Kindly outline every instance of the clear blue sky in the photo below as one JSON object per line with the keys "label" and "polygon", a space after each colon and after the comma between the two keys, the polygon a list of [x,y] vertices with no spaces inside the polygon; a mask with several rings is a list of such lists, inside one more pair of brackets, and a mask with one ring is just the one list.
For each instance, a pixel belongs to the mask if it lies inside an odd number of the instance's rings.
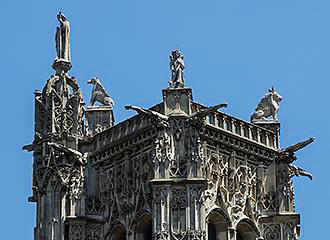
{"label": "clear blue sky", "polygon": [[297,165],[311,172],[314,176],[313,182],[303,177],[294,179],[296,190],[296,207],[301,216],[301,240],[322,239],[328,235],[329,191],[329,176],[330,162],[328,158],[329,139],[330,39],[330,1],[285,0],[267,1],[263,0],[189,1],[185,0],[149,1],[66,1],[62,0],[52,1],[37,0],[29,1],[1,1],[0,69],[2,89],[0,93],[1,107],[1,172],[0,176],[1,188],[0,206],[2,215],[0,219],[1,239],[33,239],[33,228],[35,224],[35,206],[26,200],[31,194],[32,154],[21,151],[21,146],[33,142],[34,102],[33,95],[34,89],[42,89],[48,78],[54,73],[51,67],[55,54],[55,29],[57,25],[56,15],[61,8],[71,23],[71,50],[73,69],[69,72],[78,79],[87,103],[91,90],[86,81],[97,74],[116,102],[115,109],[116,121],[121,121],[134,114],[123,109],[124,104],[133,104],[148,107],[161,101],[161,89],[166,87],[170,77],[168,57],[172,49],[178,47],[185,56],[186,70],[186,85],[193,88],[194,100],[209,105],[225,101],[230,104],[227,113],[248,121],[256,105],[268,88],[275,86],[283,97],[279,117],[282,126],[281,141],[282,148],[314,135],[316,142],[298,153]]}

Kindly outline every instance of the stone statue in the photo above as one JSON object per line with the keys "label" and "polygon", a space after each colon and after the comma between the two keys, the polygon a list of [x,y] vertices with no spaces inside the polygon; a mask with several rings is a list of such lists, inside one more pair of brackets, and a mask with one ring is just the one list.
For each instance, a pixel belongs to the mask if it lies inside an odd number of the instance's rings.
{"label": "stone statue", "polygon": [[187,123],[194,125],[196,127],[201,127],[206,124],[206,120],[205,118],[210,114],[217,111],[219,109],[225,107],[229,106],[228,105],[227,103],[222,103],[224,104],[220,104],[213,106],[204,108],[188,116],[187,121]]}
{"label": "stone statue", "polygon": [[311,181],[312,179],[312,174],[301,168],[292,164],[293,162],[297,160],[295,153],[296,152],[301,149],[314,142],[314,138],[310,138],[306,140],[292,145],[280,151],[278,158],[280,161],[288,164],[289,173],[290,177],[297,176],[307,176]]}
{"label": "stone statue", "polygon": [[183,58],[184,58],[178,49],[177,49],[173,51],[172,52],[170,56],[170,65],[171,73],[172,77],[170,83],[170,88],[183,88],[184,86],[184,69],[185,67]]}
{"label": "stone statue", "polygon": [[192,114],[188,117],[189,119],[196,118],[203,118],[216,111],[221,108],[225,107],[225,108],[229,105],[226,103],[222,103],[224,104],[220,104],[213,106],[202,109],[201,110],[196,112]]}
{"label": "stone statue", "polygon": [[56,16],[60,24],[56,31],[56,41],[57,59],[60,60],[64,60],[68,62],[70,62],[70,26],[69,22],[65,16],[64,17],[63,13],[59,12],[60,13]]}
{"label": "stone statue", "polygon": [[[280,96],[278,92],[276,92],[274,88],[270,89],[269,89],[267,94],[261,99],[256,108],[254,113],[252,114],[251,118],[251,122],[266,121],[276,121],[277,123],[277,113],[279,110],[279,104],[282,100],[282,96]],[[272,116],[273,120],[268,119],[266,118],[270,116]]]}
{"label": "stone statue", "polygon": [[127,105],[126,104],[125,109],[130,110],[134,110],[139,113],[144,114],[150,117],[154,120],[156,125],[160,127],[168,127],[168,121],[167,123],[168,117],[162,114],[155,111],[154,111],[140,107],[131,105]]}
{"label": "stone statue", "polygon": [[280,155],[279,156],[280,160],[283,160],[289,163],[291,163],[296,160],[297,160],[297,156],[296,158],[295,153],[296,152],[301,149],[314,142],[314,138],[313,137],[306,140],[292,145],[288,147],[283,150],[280,151]]}
{"label": "stone statue", "polygon": [[289,167],[290,177],[295,176],[299,177],[300,176],[305,176],[309,178],[311,180],[313,179],[312,174],[303,169],[292,164],[289,164]]}
{"label": "stone statue", "polygon": [[65,146],[60,144],[50,142],[50,143],[47,145],[59,151],[64,153],[69,156],[72,156],[78,164],[85,165],[87,162],[87,153],[84,153],[84,154],[78,151]]}
{"label": "stone statue", "polygon": [[93,84],[93,91],[92,89],[91,97],[90,106],[93,106],[96,101],[106,106],[110,106],[113,107],[114,103],[114,101],[108,94],[105,89],[100,82],[100,80],[96,77],[95,77],[86,82],[89,84]]}
{"label": "stone statue", "polygon": [[130,110],[134,110],[139,113],[148,115],[148,116],[161,119],[162,120],[168,121],[168,117],[162,114],[155,111],[150,110],[145,108],[140,107],[131,105],[127,105],[126,104],[125,109]]}

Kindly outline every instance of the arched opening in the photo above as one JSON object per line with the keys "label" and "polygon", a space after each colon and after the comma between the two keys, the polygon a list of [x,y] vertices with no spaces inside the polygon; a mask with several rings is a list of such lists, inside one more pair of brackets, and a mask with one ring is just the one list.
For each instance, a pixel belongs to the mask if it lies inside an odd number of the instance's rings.
{"label": "arched opening", "polygon": [[227,240],[228,230],[228,222],[223,215],[218,212],[211,212],[208,218],[207,231],[207,239],[210,240]]}
{"label": "arched opening", "polygon": [[252,226],[248,223],[244,222],[240,222],[237,226],[236,231],[236,239],[239,240],[255,240],[257,237],[257,235]]}
{"label": "arched opening", "polygon": [[236,240],[243,240],[243,239],[239,232],[236,232]]}
{"label": "arched opening", "polygon": [[143,214],[140,218],[137,224],[136,231],[136,239],[139,240],[152,240],[152,216],[149,214]]}
{"label": "arched opening", "polygon": [[126,230],[124,226],[120,224],[119,224],[115,226],[112,230],[110,234],[109,240],[126,240]]}
{"label": "arched opening", "polygon": [[216,238],[216,232],[215,228],[213,224],[209,222],[208,225],[208,240],[213,240],[213,239],[215,240]]}

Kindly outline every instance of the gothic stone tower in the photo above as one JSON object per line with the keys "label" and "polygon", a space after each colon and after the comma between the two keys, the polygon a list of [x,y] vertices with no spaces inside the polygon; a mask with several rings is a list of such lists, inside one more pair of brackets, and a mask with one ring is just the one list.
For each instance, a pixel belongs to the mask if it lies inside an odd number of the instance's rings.
{"label": "gothic stone tower", "polygon": [[[69,42],[69,24],[61,12],[58,17],[61,24],[57,31],[57,57],[52,65],[56,72],[48,81],[42,92],[35,91],[35,134],[33,144],[22,147],[34,153],[33,176],[33,195],[28,199],[37,204],[37,215],[35,231],[35,240],[188,240],[250,240],[254,239],[277,240],[293,240],[299,237],[300,215],[295,212],[294,190],[291,177],[302,175],[312,178],[309,173],[291,163],[296,160],[294,152],[310,144],[313,138],[282,150],[280,148],[280,125],[276,117],[281,96],[273,89],[261,100],[249,123],[218,111],[228,104],[220,104],[213,107],[207,107],[193,101],[192,90],[184,86],[184,60],[178,49],[171,53],[171,67],[172,77],[169,88],[163,90],[163,102],[149,109],[130,105],[124,108],[134,110],[139,114],[115,125],[112,110],[113,102],[96,77],[88,82],[94,85],[91,106],[86,108],[76,79],[67,73],[71,69]],[[101,102],[103,106],[93,106],[95,101]],[[273,115],[273,119],[266,118]]]}

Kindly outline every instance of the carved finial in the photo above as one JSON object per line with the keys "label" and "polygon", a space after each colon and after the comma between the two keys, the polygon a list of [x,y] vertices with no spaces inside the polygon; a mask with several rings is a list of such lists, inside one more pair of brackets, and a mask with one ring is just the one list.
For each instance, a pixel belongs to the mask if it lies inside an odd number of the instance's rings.
{"label": "carved finial", "polygon": [[[279,104],[282,100],[282,95],[281,97],[277,91],[276,91],[274,87],[271,88],[273,89],[269,89],[267,94],[261,99],[256,108],[254,113],[252,114],[251,118],[251,122],[269,122],[273,121],[277,122],[277,114],[279,110]],[[272,119],[268,119],[266,118],[272,115]]]}
{"label": "carved finial", "polygon": [[93,89],[91,95],[90,106],[93,106],[96,101],[106,106],[108,106],[113,107],[114,103],[114,101],[108,94],[98,78],[99,77],[94,77],[87,82],[89,84],[93,84]]}
{"label": "carved finial", "polygon": [[184,69],[185,67],[184,62],[184,58],[183,56],[177,48],[176,50],[172,51],[171,55],[170,56],[170,63],[171,75],[170,88],[183,88],[184,86]]}

